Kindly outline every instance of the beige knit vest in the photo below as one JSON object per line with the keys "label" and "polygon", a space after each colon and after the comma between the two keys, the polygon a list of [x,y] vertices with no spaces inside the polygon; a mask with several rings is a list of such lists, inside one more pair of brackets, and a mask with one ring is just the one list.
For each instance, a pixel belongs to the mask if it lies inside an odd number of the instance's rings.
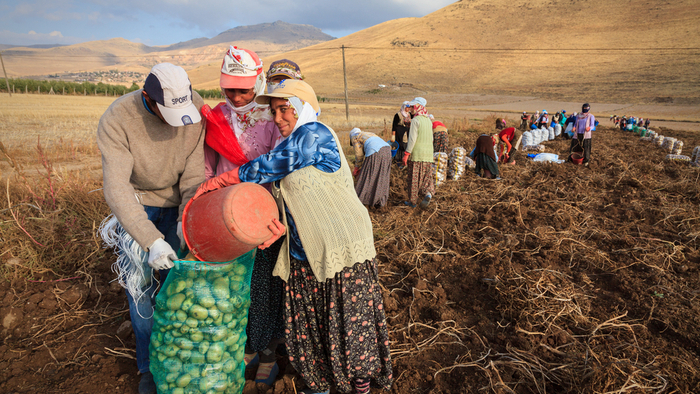
{"label": "beige knit vest", "polygon": [[[307,258],[317,280],[321,282],[333,277],[346,267],[374,258],[376,254],[371,220],[367,211],[358,198],[354,187],[351,172],[336,134],[328,127],[334,138],[339,150],[341,162],[341,168],[333,173],[325,173],[312,165],[293,172],[282,179],[278,187],[272,186],[272,193],[282,214],[286,204],[295,221],[296,227]],[[273,274],[287,281],[290,273],[289,232],[287,232],[285,240],[279,254]],[[288,226],[286,215],[283,214],[283,223]]]}

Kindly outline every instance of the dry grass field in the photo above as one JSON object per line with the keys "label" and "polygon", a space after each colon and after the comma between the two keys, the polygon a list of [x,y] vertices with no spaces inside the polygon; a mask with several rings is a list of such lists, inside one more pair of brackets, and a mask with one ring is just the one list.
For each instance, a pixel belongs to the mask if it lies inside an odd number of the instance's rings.
{"label": "dry grass field", "polygon": [[[371,211],[385,305],[389,324],[395,380],[392,393],[697,393],[700,389],[700,314],[699,175],[698,168],[663,160],[664,152],[628,133],[603,127],[595,135],[591,168],[532,162],[520,156],[515,166],[501,166],[503,181],[485,181],[467,170],[462,179],[443,183],[427,210],[411,210],[405,206],[405,173],[393,167],[388,208]],[[126,299],[109,268],[115,257],[96,236],[96,228],[109,211],[101,194],[100,159],[93,139],[97,123],[111,98],[0,95],[0,168],[2,172],[0,207],[0,334],[0,393],[136,393],[137,383],[133,336],[119,329],[128,318]],[[341,133],[356,125],[381,134],[394,109],[384,106],[367,104],[351,106],[351,123],[345,121],[345,105],[324,103],[322,119]],[[449,119],[450,145],[471,148],[479,133],[493,130],[494,115],[480,120],[454,117]],[[304,387],[291,366],[280,356],[281,376],[273,387],[248,384],[244,393],[291,394]],[[684,140],[686,153],[700,143],[700,133],[660,128],[661,133]],[[569,141],[557,140],[545,143],[548,152],[566,155]]]}

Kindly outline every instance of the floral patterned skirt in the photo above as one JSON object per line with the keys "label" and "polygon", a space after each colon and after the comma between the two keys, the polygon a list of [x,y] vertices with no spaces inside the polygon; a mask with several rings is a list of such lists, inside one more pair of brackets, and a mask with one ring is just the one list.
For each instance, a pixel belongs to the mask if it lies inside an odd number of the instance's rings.
{"label": "floral patterned skirt", "polygon": [[292,258],[290,275],[285,292],[285,337],[290,362],[305,381],[308,387],[315,391],[325,391],[333,386],[340,392],[346,393],[353,392],[355,379],[370,379],[372,386],[389,390],[393,381],[388,331],[375,261],[369,260],[344,269],[324,282],[317,281],[307,261],[300,261]]}
{"label": "floral patterned skirt", "polygon": [[433,133],[433,149],[434,153],[441,152],[447,153],[448,151],[449,139],[447,131],[437,131]]}
{"label": "floral patterned skirt", "polygon": [[424,162],[412,161],[408,160],[408,181],[407,185],[408,199],[413,205],[420,201],[417,200],[429,193],[432,195],[435,193],[435,171],[434,171],[432,162]]}

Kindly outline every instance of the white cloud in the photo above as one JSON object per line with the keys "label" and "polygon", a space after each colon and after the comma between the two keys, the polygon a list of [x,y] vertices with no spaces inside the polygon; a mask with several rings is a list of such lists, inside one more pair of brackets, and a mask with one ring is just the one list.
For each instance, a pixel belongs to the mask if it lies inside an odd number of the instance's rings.
{"label": "white cloud", "polygon": [[37,44],[57,44],[68,45],[86,41],[77,37],[65,36],[59,31],[54,31],[50,33],[38,33],[32,30],[26,33],[18,33],[7,30],[0,30],[0,43],[3,43],[15,45],[25,45],[27,46]]}

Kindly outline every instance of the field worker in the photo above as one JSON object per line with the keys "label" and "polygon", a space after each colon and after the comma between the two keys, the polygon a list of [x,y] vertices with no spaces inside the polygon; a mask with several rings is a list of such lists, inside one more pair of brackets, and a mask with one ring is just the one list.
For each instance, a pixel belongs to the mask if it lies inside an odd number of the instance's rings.
{"label": "field worker", "polygon": [[560,126],[561,125],[563,129],[564,127],[564,125],[567,119],[566,110],[561,110],[561,116],[559,122]]}
{"label": "field worker", "polygon": [[351,147],[353,147],[355,154],[355,168],[352,173],[357,177],[355,189],[360,200],[363,204],[369,207],[380,208],[386,205],[389,194],[391,163],[392,159],[391,154],[391,148],[389,144],[375,134],[368,132],[364,132],[357,128],[353,128],[349,134]]}
{"label": "field worker", "polygon": [[304,78],[298,65],[294,62],[288,59],[281,59],[271,63],[266,75],[267,83],[267,91],[268,93],[274,90],[279,82],[285,79],[292,79],[303,80]]}
{"label": "field worker", "polygon": [[420,204],[421,208],[426,208],[430,201],[435,190],[435,180],[433,166],[433,141],[432,124],[427,115],[427,111],[425,108],[427,101],[421,97],[416,97],[409,105],[414,116],[411,122],[408,141],[405,153],[402,159],[404,166],[408,166],[407,185],[408,200],[404,203],[411,207],[416,207],[419,197],[422,196]]}
{"label": "field worker", "polygon": [[506,128],[506,123],[499,119],[496,122],[496,128],[498,132],[498,136],[499,144],[505,146],[502,156],[504,161],[508,164],[515,165],[516,143],[520,136],[515,127],[510,127]]}
{"label": "field worker", "polygon": [[547,128],[548,124],[548,114],[547,110],[543,110],[542,113],[542,115],[538,118],[537,123],[537,127],[540,128],[544,127]]}
{"label": "field worker", "polygon": [[500,180],[495,148],[498,142],[498,134],[488,135],[490,134],[483,134],[477,138],[476,145],[470,155],[474,160],[476,164],[475,171],[477,175],[487,179],[495,179]]}
{"label": "field worker", "polygon": [[[257,104],[254,98],[263,93],[266,86],[262,60],[252,50],[230,47],[224,56],[220,77],[220,85],[225,100],[208,113],[205,108],[207,127],[204,149],[205,154],[206,180],[237,168],[253,159],[272,150],[283,139],[271,116],[268,106]],[[271,274],[283,241],[279,240],[268,248],[256,252],[251,279],[251,302],[248,313],[247,338],[244,361],[248,368],[258,367],[254,381],[272,385],[279,371],[276,361],[276,347],[283,342],[283,280]],[[293,74],[292,64],[286,62],[269,69],[276,78],[281,72]],[[302,77],[297,66],[296,75]]]}
{"label": "field worker", "polygon": [[530,121],[530,126],[531,130],[533,125],[537,128],[537,122],[540,117],[540,112],[538,111],[537,110],[535,114],[531,116]]}
{"label": "field worker", "polygon": [[143,88],[116,99],[101,117],[97,131],[97,143],[102,155],[103,190],[106,201],[113,214],[102,223],[101,234],[109,246],[116,247],[118,258],[113,268],[118,274],[118,281],[126,290],[132,326],[135,334],[137,367],[141,376],[138,392],[142,394],[156,393],[156,386],[149,368],[149,346],[155,301],[154,294],[159,285],[154,276],[154,271],[158,271],[162,284],[176,257],[175,251],[183,244],[181,225],[182,210],[204,179],[204,161],[203,152],[204,130],[199,111],[203,103],[201,96],[192,91],[186,70],[169,63],[161,63],[152,67]]}
{"label": "field worker", "polygon": [[572,116],[568,117],[564,125],[565,132],[563,133],[562,134],[565,139],[570,139],[574,138],[573,128],[577,115],[575,111]]}
{"label": "field worker", "polygon": [[402,169],[402,160],[408,139],[408,134],[412,118],[408,110],[408,105],[409,101],[404,101],[399,110],[394,116],[392,126],[392,135],[398,144],[398,149],[396,154],[397,162]]}
{"label": "field worker", "polygon": [[[583,163],[585,166],[589,166],[591,153],[591,144],[592,130],[594,130],[596,123],[595,117],[590,112],[590,105],[587,103],[582,105],[582,112],[577,117],[573,129],[578,143],[583,149],[584,156]],[[572,141],[572,149],[574,145],[574,141]]]}
{"label": "field worker", "polygon": [[272,151],[203,184],[196,195],[241,182],[273,183],[273,194],[283,215],[284,223],[288,230],[273,273],[285,280],[285,339],[290,362],[309,388],[306,393],[328,393],[331,388],[343,393],[369,393],[370,385],[389,390],[393,382],[388,333],[376,263],[372,224],[368,212],[359,199],[353,186],[352,174],[335,131],[317,120],[319,107],[314,90],[305,81],[285,80],[273,92],[255,98],[259,104],[269,104],[274,120],[285,140]]}
{"label": "field worker", "polygon": [[644,126],[647,130],[649,128],[650,122],[650,118],[646,118],[644,122]]}
{"label": "field worker", "polygon": [[433,134],[433,152],[442,152],[447,153],[449,144],[448,130],[442,122],[438,121],[432,122]]}
{"label": "field worker", "polygon": [[560,122],[562,117],[562,113],[560,112],[556,112],[552,117],[551,123],[551,127],[553,127]]}
{"label": "field worker", "polygon": [[523,111],[522,115],[521,116],[521,120],[520,129],[523,131],[528,130],[528,123],[530,116],[531,115],[528,115],[526,111]]}

